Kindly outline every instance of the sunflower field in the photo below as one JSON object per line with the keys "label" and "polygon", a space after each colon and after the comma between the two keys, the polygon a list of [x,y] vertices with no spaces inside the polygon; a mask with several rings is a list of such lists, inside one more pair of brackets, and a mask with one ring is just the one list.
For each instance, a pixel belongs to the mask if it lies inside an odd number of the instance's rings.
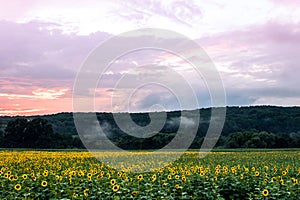
{"label": "sunflower field", "polygon": [[[300,199],[300,187],[298,182],[300,178],[300,151],[241,152],[212,152],[203,158],[199,158],[199,152],[188,151],[176,161],[162,168],[154,169],[150,172],[140,173],[132,173],[130,169],[118,170],[109,167],[95,159],[89,152],[76,152],[62,151],[58,152],[44,151],[15,151],[1,150],[0,155],[0,199],[7,199],[290,199]],[[150,166],[157,160],[145,159],[143,164]],[[143,156],[144,152],[137,152],[137,156]],[[160,154],[170,154],[174,152],[165,152]],[[110,152],[101,152],[105,155]]]}

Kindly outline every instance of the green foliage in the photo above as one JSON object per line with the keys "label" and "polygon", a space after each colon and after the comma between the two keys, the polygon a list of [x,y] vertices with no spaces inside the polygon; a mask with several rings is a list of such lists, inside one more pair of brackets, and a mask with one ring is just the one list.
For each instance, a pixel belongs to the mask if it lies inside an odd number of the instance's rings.
{"label": "green foliage", "polygon": [[32,119],[34,120],[30,120],[23,118],[18,118],[8,122],[6,129],[5,127],[5,132],[2,137],[1,141],[3,141],[1,145],[2,147],[13,148],[70,148],[76,146],[74,145],[79,145],[78,141],[74,142],[72,135],[68,134],[59,134],[53,133],[52,125],[48,123],[47,119],[38,118]]}
{"label": "green foliage", "polygon": [[[252,107],[228,107],[224,127],[216,147],[235,148],[300,148],[300,107],[294,107],[256,106]],[[50,147],[55,148],[84,148],[78,135],[74,123],[72,113],[60,113],[53,115],[36,116],[28,117],[4,117],[0,118],[0,147],[31,147],[35,148],[39,147],[44,148]],[[169,143],[174,137],[178,130],[181,119],[181,111],[175,111],[173,112],[168,112],[166,121],[162,129],[154,136],[146,139],[133,137],[123,132],[118,126],[115,121],[112,113],[97,113],[97,118],[102,129],[108,138],[116,145],[124,149],[157,149],[162,147]],[[195,139],[190,148],[200,148],[207,131],[210,121],[211,109],[207,108],[185,112],[189,121],[194,119],[194,113],[200,112],[200,121]],[[147,126],[151,121],[148,113],[131,113],[130,115],[133,121],[140,126]],[[34,122],[37,117],[41,123],[45,119],[54,131],[41,131],[47,129],[44,125]],[[159,118],[159,113],[152,113],[155,119]],[[97,146],[97,141],[92,141],[91,146]],[[119,117],[126,116],[120,112]],[[31,141],[34,137],[35,144]],[[25,125],[27,131],[23,131]],[[45,133],[49,132],[50,136]],[[11,121],[14,121],[12,126]]]}

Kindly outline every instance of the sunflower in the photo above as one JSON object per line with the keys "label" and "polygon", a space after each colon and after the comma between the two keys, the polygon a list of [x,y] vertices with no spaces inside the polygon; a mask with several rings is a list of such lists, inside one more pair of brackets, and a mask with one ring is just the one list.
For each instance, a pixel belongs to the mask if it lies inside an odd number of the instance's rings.
{"label": "sunflower", "polygon": [[116,192],[119,190],[119,185],[114,185],[112,188],[113,191]]}
{"label": "sunflower", "polygon": [[282,175],[285,176],[287,173],[287,171],[282,171]]}
{"label": "sunflower", "polygon": [[175,187],[175,189],[179,189],[179,184],[176,184]]}
{"label": "sunflower", "polygon": [[265,188],[262,192],[262,195],[266,197],[267,196],[269,195],[269,191],[266,189]]}
{"label": "sunflower", "polygon": [[85,189],[83,192],[85,196],[87,196],[89,192],[89,189]]}
{"label": "sunflower", "polygon": [[249,173],[249,169],[248,168],[244,168],[245,172],[248,173]]}
{"label": "sunflower", "polygon": [[218,180],[217,176],[214,176],[214,180],[217,181]]}
{"label": "sunflower", "polygon": [[84,176],[84,173],[81,171],[79,171],[78,174],[79,177]]}
{"label": "sunflower", "polygon": [[28,178],[27,174],[23,174],[22,177],[23,179],[27,179]]}
{"label": "sunflower", "polygon": [[7,173],[5,173],[4,176],[4,178],[9,178],[9,174]]}
{"label": "sunflower", "polygon": [[137,176],[138,181],[139,180],[142,180],[143,179],[143,175],[141,174]]}
{"label": "sunflower", "polygon": [[205,178],[207,182],[209,179],[209,177],[207,176]]}
{"label": "sunflower", "polygon": [[282,179],[280,179],[280,184],[283,185],[284,184],[284,180]]}
{"label": "sunflower", "polygon": [[9,179],[11,181],[15,180],[14,176],[10,176]]}
{"label": "sunflower", "polygon": [[133,194],[131,195],[135,197],[139,194],[138,193],[137,191],[134,191],[130,194]]}
{"label": "sunflower", "polygon": [[259,176],[259,172],[257,170],[255,173],[255,176],[259,177],[257,176]]}
{"label": "sunflower", "polygon": [[47,181],[42,181],[41,186],[46,187],[47,185]]}
{"label": "sunflower", "polygon": [[20,184],[16,184],[14,187],[16,191],[17,189],[17,191],[21,190],[21,185]]}
{"label": "sunflower", "polygon": [[118,177],[120,178],[122,176],[122,172],[120,170],[117,174]]}
{"label": "sunflower", "polygon": [[242,174],[240,174],[240,179],[243,179],[244,177],[244,175]]}
{"label": "sunflower", "polygon": [[175,175],[175,179],[178,180],[179,180],[180,176],[179,175]]}
{"label": "sunflower", "polygon": [[205,175],[204,171],[201,171],[200,174],[200,176],[204,176]]}
{"label": "sunflower", "polygon": [[151,181],[155,181],[157,178],[156,174],[153,174],[151,179],[153,180]]}
{"label": "sunflower", "polygon": [[74,192],[72,197],[76,199],[77,198],[77,194],[75,193]]}
{"label": "sunflower", "polygon": [[171,177],[173,176],[169,175],[167,176],[168,180],[171,180],[173,178]]}
{"label": "sunflower", "polygon": [[47,177],[49,173],[48,170],[44,170],[43,175],[45,177]]}
{"label": "sunflower", "polygon": [[111,179],[110,182],[111,185],[115,185],[116,184],[116,180],[115,179]]}

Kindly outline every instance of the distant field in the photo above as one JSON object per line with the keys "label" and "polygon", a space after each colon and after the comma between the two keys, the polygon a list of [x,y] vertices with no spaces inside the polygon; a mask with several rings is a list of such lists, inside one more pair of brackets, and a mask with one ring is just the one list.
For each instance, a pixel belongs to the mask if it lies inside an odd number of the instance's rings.
{"label": "distant field", "polygon": [[[203,158],[199,158],[199,152],[190,150],[178,160],[167,166],[155,169],[157,160],[161,158],[167,162],[159,164],[167,165],[168,158],[179,153],[175,151],[168,151],[153,155],[145,151],[136,151],[132,153],[100,152],[98,158],[108,158],[118,163],[122,160],[118,170],[113,169],[101,163],[88,152],[67,150],[68,151],[29,151],[18,149],[14,151],[2,149],[0,153],[0,199],[7,199],[99,199],[298,199],[300,192],[300,187],[298,182],[300,178],[300,150],[295,149],[271,150],[256,149],[248,150],[216,150]],[[150,166],[151,172],[143,173],[133,173],[134,168],[142,171]],[[137,161],[138,165],[126,162],[131,155]]]}

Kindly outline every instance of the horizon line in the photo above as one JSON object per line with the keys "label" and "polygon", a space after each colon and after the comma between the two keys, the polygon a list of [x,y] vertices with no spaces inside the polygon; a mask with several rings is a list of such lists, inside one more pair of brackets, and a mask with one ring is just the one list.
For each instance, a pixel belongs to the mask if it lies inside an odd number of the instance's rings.
{"label": "horizon line", "polygon": [[[119,111],[119,112],[99,111],[90,111],[86,112],[84,111],[80,112],[64,111],[52,113],[39,114],[27,115],[0,115],[0,118],[7,117],[29,117],[48,116],[62,114],[84,113],[88,114],[89,113],[104,113],[121,114],[123,113],[136,114],[153,113],[164,112],[168,113],[173,112],[192,111],[205,109],[218,108],[223,108],[223,106],[216,106],[214,107],[204,107],[191,109],[175,110],[170,110],[150,111],[144,111],[138,112],[140,111],[133,112]],[[291,108],[300,108],[300,106],[296,105],[292,106],[292,105],[250,105],[226,105],[225,108],[232,108],[239,107],[237,108],[262,107],[272,107]]]}

